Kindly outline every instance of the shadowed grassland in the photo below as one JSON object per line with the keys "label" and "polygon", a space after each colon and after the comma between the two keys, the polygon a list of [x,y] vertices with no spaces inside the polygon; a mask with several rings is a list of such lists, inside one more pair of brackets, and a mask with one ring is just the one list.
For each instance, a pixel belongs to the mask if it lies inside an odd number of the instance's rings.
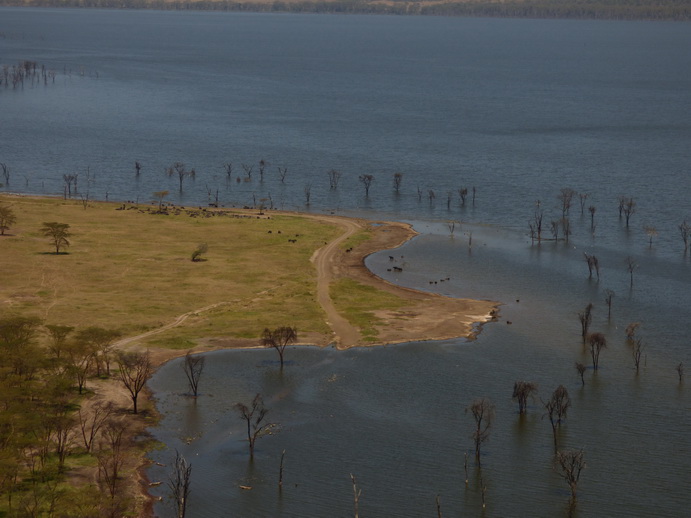
{"label": "shadowed grassland", "polygon": [[[257,211],[219,211],[211,217],[211,211],[170,209],[167,214],[155,214],[156,207],[135,206],[107,203],[90,203],[85,210],[81,202],[70,200],[3,196],[0,201],[12,207],[18,221],[0,241],[3,281],[0,285],[0,307],[4,313],[40,317],[44,323],[80,327],[95,326],[119,329],[126,336],[136,335],[172,322],[180,315],[217,304],[214,308],[189,316],[179,327],[151,338],[147,345],[191,347],[199,337],[220,337],[257,338],[265,327],[296,326],[300,333],[326,335],[330,331],[315,297],[316,273],[309,259],[314,251],[342,232],[338,227],[295,215],[269,213],[261,216]],[[39,230],[45,221],[68,223],[72,234],[66,253],[54,254],[49,241]],[[190,256],[200,243],[208,243],[208,250],[203,261],[193,262]]]}

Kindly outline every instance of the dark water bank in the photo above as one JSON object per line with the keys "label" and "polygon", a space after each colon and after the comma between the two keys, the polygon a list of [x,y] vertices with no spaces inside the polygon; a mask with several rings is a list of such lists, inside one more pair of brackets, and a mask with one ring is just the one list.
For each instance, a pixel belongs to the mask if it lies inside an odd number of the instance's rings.
{"label": "dark water bank", "polygon": [[595,2],[588,0],[533,0],[498,2],[476,1],[428,3],[412,1],[395,1],[385,4],[364,0],[349,1],[345,0],[285,2],[278,0],[271,2],[242,2],[222,0],[175,1],[155,0],[30,0],[24,1],[0,0],[0,6],[61,7],[87,7],[121,9],[191,10],[210,11],[262,12],[415,15],[520,18],[597,19],[620,20],[666,20],[687,21],[691,19],[691,6],[684,0],[643,0],[637,1],[615,0],[603,0]]}

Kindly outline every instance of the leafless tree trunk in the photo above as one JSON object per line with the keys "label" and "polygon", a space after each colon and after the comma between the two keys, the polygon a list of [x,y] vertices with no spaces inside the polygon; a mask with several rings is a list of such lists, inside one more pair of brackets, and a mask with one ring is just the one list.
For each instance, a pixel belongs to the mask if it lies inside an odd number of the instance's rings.
{"label": "leafless tree trunk", "polygon": [[278,352],[280,360],[281,368],[284,364],[284,353],[285,349],[290,343],[294,343],[297,339],[297,330],[295,327],[283,326],[272,330],[265,328],[262,337],[261,342],[264,347],[273,347]]}
{"label": "leafless tree trunk", "polygon": [[279,490],[282,489],[283,483],[284,464],[284,460],[286,451],[284,450],[283,450],[281,455],[279,471],[279,479],[278,484]]}
{"label": "leafless tree trunk", "polygon": [[691,226],[684,220],[678,227],[682,239],[684,243],[684,251],[686,252],[688,248],[689,235],[691,232]]}
{"label": "leafless tree trunk", "polygon": [[246,421],[247,427],[247,434],[250,453],[250,457],[253,458],[255,444],[257,439],[269,433],[275,425],[270,423],[263,423],[269,410],[264,406],[263,397],[257,393],[249,407],[243,403],[237,403],[233,406],[239,413],[241,418]]}
{"label": "leafless tree trunk", "polygon": [[567,482],[571,490],[571,500],[575,501],[577,494],[577,488],[581,472],[586,467],[583,450],[559,450],[555,457],[557,467],[557,471],[562,478]]}
{"label": "leafless tree trunk", "polygon": [[578,317],[581,325],[582,341],[583,345],[585,345],[587,339],[589,328],[591,324],[592,320],[592,314],[593,304],[589,303],[585,308],[583,312],[579,312]]}
{"label": "leafless tree trunk", "polygon": [[572,203],[573,197],[577,192],[570,188],[562,188],[559,195],[557,197],[561,204],[562,214],[562,219],[566,219],[569,213],[570,208]]}
{"label": "leafless tree trunk", "polygon": [[350,475],[353,488],[354,502],[354,518],[359,518],[359,498],[361,494],[361,489],[358,488],[355,477],[353,474]]}
{"label": "leafless tree trunk", "polygon": [[514,385],[512,398],[518,401],[519,407],[519,414],[525,414],[527,411],[527,401],[529,397],[533,396],[538,390],[537,384],[532,382],[520,381],[516,381]]}
{"label": "leafless tree trunk", "polygon": [[582,386],[586,385],[585,384],[584,379],[584,374],[586,370],[586,366],[579,362],[575,362],[575,367],[579,374],[582,382]]}
{"label": "leafless tree trunk", "polygon": [[251,180],[253,168],[253,166],[244,164],[241,164],[242,167],[246,174],[247,178],[247,180]]}
{"label": "leafless tree trunk", "polygon": [[614,291],[610,289],[606,289],[605,294],[606,296],[604,300],[607,305],[608,309],[608,320],[612,319],[611,318],[611,311],[613,299],[615,295]]}
{"label": "leafless tree trunk", "polygon": [[330,185],[330,189],[335,191],[338,187],[339,182],[341,177],[341,173],[335,169],[331,169],[328,173]]}
{"label": "leafless tree trunk", "polygon": [[99,402],[92,405],[89,414],[81,409],[78,410],[79,424],[86,451],[91,452],[94,440],[100,430],[115,412],[115,408],[112,402]]}
{"label": "leafless tree trunk", "polygon": [[395,173],[394,173],[393,177],[394,189],[397,194],[400,192],[401,183],[402,183],[403,174],[399,172]]}
{"label": "leafless tree trunk", "polygon": [[139,394],[144,388],[146,383],[153,373],[153,368],[148,351],[144,353],[131,352],[129,353],[120,353],[117,360],[120,378],[130,395],[133,405],[133,413],[138,414],[138,407],[137,403]]}
{"label": "leafless tree trunk", "polygon": [[679,381],[680,385],[683,381],[684,373],[684,367],[683,362],[681,362],[677,365],[676,370],[678,374]]}
{"label": "leafless tree trunk", "polygon": [[201,355],[193,355],[188,351],[182,366],[188,381],[189,387],[194,397],[197,397],[199,383],[205,364],[205,357]]}
{"label": "leafless tree trunk", "polygon": [[634,287],[633,286],[633,274],[637,267],[638,266],[636,262],[633,258],[629,256],[625,259],[625,263],[628,271],[630,275],[630,288]]}
{"label": "leafless tree trunk", "polygon": [[606,348],[607,344],[604,334],[600,333],[591,333],[588,340],[590,347],[592,361],[594,370],[597,371],[599,363],[599,357],[602,349]]}
{"label": "leafless tree trunk", "polygon": [[589,196],[589,193],[579,193],[579,199],[580,205],[581,217],[584,213],[585,203]]}
{"label": "leafless tree trunk", "polygon": [[628,198],[624,200],[623,213],[625,217],[626,227],[629,228],[629,221],[631,216],[635,211],[636,204],[633,198]]}
{"label": "leafless tree trunk", "polygon": [[461,206],[465,206],[467,194],[468,194],[468,189],[465,187],[458,189],[458,191],[461,201]]}
{"label": "leafless tree trunk", "polygon": [[311,185],[312,184],[308,183],[304,185],[304,189],[303,189],[305,197],[305,205],[309,206],[310,205],[311,193]]}
{"label": "leafless tree trunk", "polygon": [[478,398],[466,410],[472,413],[475,423],[475,430],[472,435],[475,443],[475,452],[478,465],[481,465],[481,445],[488,440],[490,435],[490,429],[493,422],[495,411],[495,407],[489,398]]}
{"label": "leafless tree trunk", "polygon": [[279,176],[281,183],[285,183],[285,179],[287,174],[288,168],[286,167],[280,167],[280,166],[276,169],[278,169]]}
{"label": "leafless tree trunk", "polygon": [[596,207],[591,205],[588,209],[591,217],[591,232],[594,232],[595,228],[594,218],[596,210]]}
{"label": "leafless tree trunk", "polygon": [[169,477],[168,484],[176,511],[176,518],[185,518],[188,499],[190,492],[192,465],[188,464],[185,458],[176,450],[176,456],[173,466],[173,470]]}
{"label": "leafless tree trunk", "polygon": [[359,175],[359,180],[363,185],[365,189],[365,193],[368,198],[369,195],[369,191],[372,183],[374,179],[374,176],[370,174]]}
{"label": "leafless tree trunk", "polygon": [[566,388],[561,384],[553,393],[549,401],[543,403],[547,412],[545,415],[547,415],[550,421],[553,433],[554,447],[556,452],[558,448],[557,432],[562,422],[566,417],[568,409],[571,405],[570,397]]}
{"label": "leafless tree trunk", "polygon": [[640,362],[642,354],[643,347],[642,343],[642,339],[637,339],[634,345],[632,352],[636,373],[640,372],[639,371]]}

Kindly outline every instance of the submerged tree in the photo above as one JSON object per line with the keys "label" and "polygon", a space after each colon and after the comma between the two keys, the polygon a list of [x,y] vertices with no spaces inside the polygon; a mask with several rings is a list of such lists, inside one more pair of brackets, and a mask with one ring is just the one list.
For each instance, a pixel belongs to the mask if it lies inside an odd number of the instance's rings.
{"label": "submerged tree", "polygon": [[599,261],[595,255],[590,255],[584,252],[584,256],[588,267],[589,273],[589,278],[592,278],[593,269],[596,273],[598,281],[600,279],[599,270]]}
{"label": "submerged tree", "polygon": [[691,232],[691,226],[684,220],[678,227],[682,239],[684,244],[684,251],[686,252],[688,248],[688,244],[689,236]]}
{"label": "submerged tree", "polygon": [[374,176],[370,174],[364,174],[359,176],[359,180],[363,185],[365,189],[365,192],[366,196],[369,196],[369,190],[372,183],[374,179]]}
{"label": "submerged tree", "polygon": [[575,362],[575,367],[579,374],[582,382],[582,386],[586,385],[585,384],[584,378],[584,374],[586,370],[586,366],[579,362]]}
{"label": "submerged tree", "polygon": [[338,188],[338,185],[341,177],[341,173],[337,170],[333,169],[328,172],[330,187],[331,190],[334,190]]}
{"label": "submerged tree", "polygon": [[676,369],[678,376],[680,385],[683,381],[684,373],[684,367],[683,362],[681,362],[677,365]]}
{"label": "submerged tree", "polygon": [[269,410],[265,407],[262,396],[257,393],[249,406],[240,402],[236,403],[234,407],[240,415],[241,419],[245,420],[247,425],[247,434],[250,453],[250,457],[253,457],[256,440],[261,437],[268,434],[274,426],[274,424],[264,422],[267,414]]}
{"label": "submerged tree", "polygon": [[527,399],[537,393],[538,387],[536,383],[523,381],[515,381],[513,389],[512,399],[517,400],[519,407],[519,414],[525,414],[527,411]]}
{"label": "submerged tree", "polygon": [[626,267],[630,275],[630,286],[632,289],[633,285],[633,274],[636,269],[637,269],[638,265],[636,261],[631,257],[630,256],[625,259],[625,261]]}
{"label": "submerged tree", "polygon": [[593,304],[589,303],[582,312],[578,312],[578,316],[581,326],[582,342],[584,346],[587,339],[589,328],[592,322],[592,314]]}
{"label": "submerged tree", "polygon": [[613,299],[615,295],[614,291],[610,289],[606,289],[605,292],[605,297],[604,301],[607,305],[608,309],[608,320],[612,319],[611,318],[611,311]]}
{"label": "submerged tree", "polygon": [[183,362],[182,367],[187,378],[190,390],[193,396],[197,398],[199,382],[205,365],[205,357],[201,355],[193,355],[188,351]]}
{"label": "submerged tree", "polygon": [[488,440],[490,435],[490,429],[492,425],[495,413],[495,407],[491,400],[483,397],[475,400],[466,410],[466,412],[470,411],[475,422],[475,429],[472,435],[475,445],[475,454],[478,465],[481,465],[481,450],[482,444]]}
{"label": "submerged tree", "polygon": [[607,345],[607,341],[603,333],[596,332],[589,335],[588,339],[589,343],[593,367],[596,372],[598,369],[599,361],[599,357],[601,352]]}
{"label": "submerged tree", "polygon": [[171,496],[176,510],[176,518],[185,518],[188,499],[190,492],[192,467],[180,453],[176,449],[176,454],[172,472],[169,477],[168,486],[171,492]]}
{"label": "submerged tree", "polygon": [[642,354],[643,346],[642,339],[637,339],[632,350],[632,354],[636,371],[637,374],[639,371],[640,361]]}
{"label": "submerged tree", "polygon": [[563,420],[566,418],[568,410],[571,405],[571,401],[567,390],[563,385],[559,385],[554,391],[550,399],[546,402],[542,401],[546,410],[546,414],[549,418],[553,433],[553,437],[555,452],[558,448],[557,432]]}
{"label": "submerged tree", "polygon": [[573,503],[576,500],[578,484],[581,472],[586,466],[583,450],[559,450],[556,454],[555,459],[557,467],[557,471],[562,478],[567,482],[571,490],[571,499]]}
{"label": "submerged tree", "polygon": [[403,175],[403,174],[399,172],[395,172],[397,173],[394,173],[393,178],[394,189],[397,194],[399,193],[402,181]]}
{"label": "submerged tree", "polygon": [[273,347],[278,352],[280,360],[281,368],[284,364],[284,355],[285,349],[289,344],[294,343],[297,339],[297,330],[295,327],[284,326],[271,330],[265,328],[262,337],[261,342],[264,347]]}

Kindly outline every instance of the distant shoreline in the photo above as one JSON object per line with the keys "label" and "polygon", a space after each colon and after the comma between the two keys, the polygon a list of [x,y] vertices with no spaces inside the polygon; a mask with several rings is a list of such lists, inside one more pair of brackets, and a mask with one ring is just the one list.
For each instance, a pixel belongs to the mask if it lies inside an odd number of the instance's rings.
{"label": "distant shoreline", "polygon": [[188,2],[180,0],[0,0],[0,7],[61,7],[84,8],[216,11],[229,12],[328,14],[361,14],[474,17],[557,19],[691,21],[691,5],[685,0],[603,0],[596,2],[589,0],[508,0],[504,1],[462,0],[421,0],[413,1],[391,0],[252,0],[245,2],[234,0],[193,0]]}

